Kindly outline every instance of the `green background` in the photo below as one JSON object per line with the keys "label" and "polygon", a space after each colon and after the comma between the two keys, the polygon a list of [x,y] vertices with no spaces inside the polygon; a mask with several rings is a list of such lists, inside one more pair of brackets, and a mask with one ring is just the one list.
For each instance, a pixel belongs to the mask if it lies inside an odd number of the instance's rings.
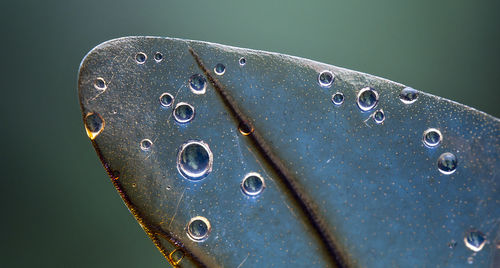
{"label": "green background", "polygon": [[132,35],[152,35],[193,39],[290,54],[381,76],[476,108],[498,117],[500,113],[498,80],[500,54],[499,1],[304,1],[131,1],[61,1],[1,1],[2,58],[1,151],[1,234],[0,267],[152,267],[165,266],[166,262],[130,214],[111,184],[84,131],[77,95],[77,73],[80,61],[88,51],[101,42],[118,37]]}

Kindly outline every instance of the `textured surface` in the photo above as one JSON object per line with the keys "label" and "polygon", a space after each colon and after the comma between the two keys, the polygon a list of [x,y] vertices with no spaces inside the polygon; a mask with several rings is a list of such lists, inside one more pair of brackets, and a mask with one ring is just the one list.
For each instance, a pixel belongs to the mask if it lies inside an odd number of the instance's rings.
{"label": "textured surface", "polygon": [[[206,94],[195,94],[189,89],[188,80],[193,74],[203,74],[201,64],[231,98],[231,105],[247,118],[258,136],[277,159],[304,198],[332,237],[341,263],[347,266],[408,266],[417,263],[430,266],[467,266],[471,256],[475,264],[490,266],[498,254],[497,241],[499,210],[498,163],[500,124],[497,119],[467,107],[420,92],[416,102],[407,105],[399,99],[399,93],[405,86],[379,78],[311,61],[282,55],[183,40],[158,38],[125,38],[107,42],[93,50],[82,63],[79,80],[80,98],[84,115],[97,112],[105,122],[104,128],[93,140],[101,158],[130,207],[140,218],[150,235],[157,237],[157,245],[174,248],[165,241],[174,242],[188,254],[180,263],[237,266],[243,262],[247,265],[327,265],[333,262],[307,213],[273,164],[258,151],[250,138],[239,133],[237,120],[212,83],[207,82]],[[186,179],[178,173],[176,163],[179,146],[192,139],[207,142],[213,154],[213,171],[197,183]],[[202,243],[191,241],[186,234],[186,224],[195,216],[207,217],[213,227],[208,239]],[[256,198],[248,198],[240,190],[240,182],[248,172],[259,172],[266,181],[266,189]],[[357,92],[368,86],[374,88],[379,94],[378,107],[363,113],[356,104]],[[180,125],[172,119],[172,110],[178,102],[188,102],[196,109],[194,121]],[[463,243],[464,236],[472,229],[482,231],[490,243],[475,255]],[[452,152],[458,159],[457,171],[446,176],[437,170],[437,159],[443,152]],[[428,148],[422,142],[423,131],[436,127],[443,135],[443,141],[435,148]],[[329,69],[335,76],[333,86],[325,89],[318,84],[318,74]],[[160,106],[159,97],[166,91],[174,96],[174,104],[168,108]],[[371,116],[376,109],[383,109],[386,121],[377,125]],[[337,106],[332,105],[331,96],[338,91],[344,93],[344,104]],[[223,76],[216,75],[213,69],[220,62],[227,67]],[[139,145],[143,139],[152,140],[152,146],[146,152]],[[148,56],[142,65],[135,60],[139,51]],[[100,77],[106,82],[105,90],[94,82]],[[163,60],[158,62],[153,58],[156,52],[162,52]],[[237,60],[246,58],[246,64],[242,67]],[[199,56],[198,64],[189,49]]]}

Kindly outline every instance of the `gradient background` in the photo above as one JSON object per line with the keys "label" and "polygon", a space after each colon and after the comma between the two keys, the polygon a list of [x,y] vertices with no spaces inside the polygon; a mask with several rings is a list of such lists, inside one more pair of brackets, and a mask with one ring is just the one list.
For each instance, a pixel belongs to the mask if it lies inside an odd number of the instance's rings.
{"label": "gradient background", "polygon": [[286,53],[381,76],[479,109],[500,118],[499,92],[500,26],[498,1],[381,1],[290,1],[273,2],[268,0],[236,1],[116,1],[98,0],[76,1],[33,1],[1,1],[0,6],[2,62],[1,129],[1,172],[0,201],[2,212],[0,223],[0,267],[157,267],[168,265],[128,211],[111,184],[84,131],[77,95],[77,73],[80,61],[88,51],[98,44],[109,39],[131,35],[153,35],[202,40],[243,47]]}

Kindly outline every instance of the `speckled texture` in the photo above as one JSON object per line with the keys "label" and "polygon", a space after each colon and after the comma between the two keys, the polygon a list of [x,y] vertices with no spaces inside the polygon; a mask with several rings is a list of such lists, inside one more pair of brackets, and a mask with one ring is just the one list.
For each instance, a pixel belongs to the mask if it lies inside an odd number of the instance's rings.
{"label": "speckled texture", "polygon": [[[474,265],[486,267],[497,265],[500,253],[496,246],[499,232],[500,206],[498,163],[500,148],[500,120],[454,102],[420,92],[416,102],[404,105],[398,94],[406,86],[380,78],[304,59],[273,53],[236,48],[202,42],[166,38],[130,37],[108,41],[98,46],[86,56],[80,68],[79,89],[83,114],[98,113],[105,122],[105,128],[92,140],[106,168],[116,180],[115,184],[127,197],[126,203],[135,209],[150,235],[163,238],[155,239],[166,256],[176,247],[188,252],[180,264],[234,267],[239,265],[272,267],[331,266],[331,259],[297,202],[269,164],[259,154],[247,137],[239,133],[237,123],[209,82],[205,94],[192,94],[187,81],[193,74],[204,74],[188,50],[192,48],[245,116],[250,119],[255,130],[284,165],[302,192],[314,202],[313,206],[333,235],[347,266],[375,267],[449,267],[469,266],[467,259],[474,254],[462,242],[467,231],[477,229],[484,233],[489,243],[473,257]],[[177,170],[176,161],[179,147],[188,140],[201,140],[208,144],[213,154],[213,169],[207,177],[198,182],[185,179]],[[195,216],[207,217],[212,229],[207,241],[197,243],[186,236],[186,224]],[[261,173],[267,187],[258,197],[246,197],[239,186],[245,175],[251,172]],[[377,107],[363,113],[356,104],[356,96],[363,87],[373,87],[380,94]],[[179,101],[194,105],[196,113],[193,122],[178,125],[173,119],[172,110]],[[437,159],[444,151],[456,154],[458,161],[457,171],[450,175],[441,174],[437,168]],[[438,128],[444,137],[436,148],[427,148],[422,141],[423,132],[429,128]],[[336,78],[330,88],[320,87],[317,76],[324,70],[330,70]],[[159,98],[165,91],[173,95],[175,102],[169,107],[160,106]],[[376,124],[371,114],[381,108],[386,118],[382,124]],[[344,104],[333,106],[331,99],[335,92],[344,93]],[[142,151],[139,144],[144,138],[153,142],[150,151]],[[99,76],[106,81],[106,90],[97,89],[93,84]],[[226,66],[224,75],[215,75],[214,68],[219,62]],[[147,56],[146,63],[138,64],[134,58],[140,51]],[[157,51],[164,55],[159,63],[153,58]],[[242,56],[247,60],[243,67],[238,62]]]}

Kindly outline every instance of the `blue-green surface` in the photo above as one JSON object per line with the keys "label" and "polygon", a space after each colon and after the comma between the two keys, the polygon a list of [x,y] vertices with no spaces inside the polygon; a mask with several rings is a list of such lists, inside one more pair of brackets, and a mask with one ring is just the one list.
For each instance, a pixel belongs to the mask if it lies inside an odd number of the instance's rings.
{"label": "blue-green surface", "polygon": [[[153,235],[166,237],[189,255],[184,262],[191,260],[203,265],[237,267],[244,259],[247,266],[342,266],[346,267],[435,266],[468,267],[471,261],[477,266],[488,267],[497,265],[500,209],[498,162],[500,150],[500,120],[484,113],[454,102],[419,91],[409,90],[407,86],[374,76],[291,56],[180,39],[144,37],[131,37],[109,41],[93,49],[82,62],[79,79],[79,89],[83,115],[98,113],[107,124],[93,142],[108,172],[115,176],[119,189]],[[196,115],[192,121],[179,124],[157,100],[166,92],[172,94],[177,102],[185,102],[195,107]],[[255,198],[248,197],[240,190],[241,181],[251,172],[257,172],[268,182],[266,191]],[[210,234],[201,241],[190,239],[185,226],[197,217],[204,217],[211,223]],[[162,62],[130,60],[138,53],[151,55],[160,50],[166,58]],[[443,135],[437,145],[424,144],[424,136],[433,127]],[[473,251],[463,242],[470,231],[481,232],[470,244],[482,250]],[[203,94],[192,87],[193,75],[200,81],[208,81]],[[336,92],[343,92],[345,103],[335,106],[330,100]],[[243,119],[254,130],[246,136],[237,130]],[[98,76],[109,82],[106,91],[94,88]],[[154,141],[147,153],[138,149],[141,139]],[[224,74],[218,76],[213,68],[221,62],[226,68]],[[188,173],[204,174],[194,180]],[[241,57],[247,61],[245,65],[238,64]],[[210,173],[199,173],[210,166]]]}

